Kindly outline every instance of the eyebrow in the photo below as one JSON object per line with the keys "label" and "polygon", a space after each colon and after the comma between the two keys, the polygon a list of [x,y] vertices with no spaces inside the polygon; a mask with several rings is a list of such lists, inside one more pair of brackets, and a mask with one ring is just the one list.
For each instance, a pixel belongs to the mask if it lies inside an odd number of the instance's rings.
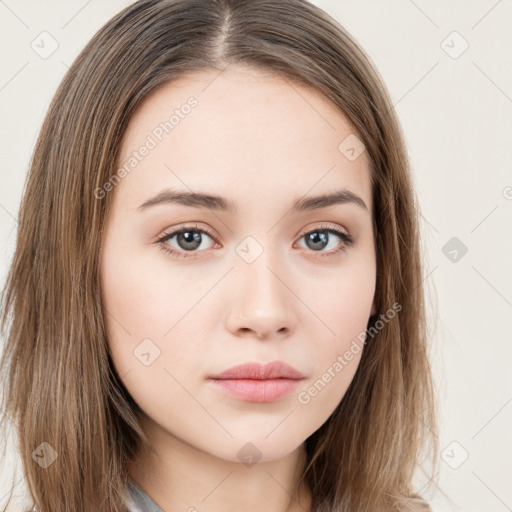
{"label": "eyebrow", "polygon": [[[169,189],[165,189],[153,197],[147,200],[137,208],[137,211],[143,211],[152,206],[168,204],[180,204],[185,206],[209,209],[228,212],[233,214],[237,214],[237,207],[236,203],[220,196],[194,192],[185,192]],[[297,213],[315,210],[341,204],[354,204],[369,212],[368,208],[362,198],[347,189],[341,190],[316,196],[304,197],[295,200],[291,209],[292,213]]]}

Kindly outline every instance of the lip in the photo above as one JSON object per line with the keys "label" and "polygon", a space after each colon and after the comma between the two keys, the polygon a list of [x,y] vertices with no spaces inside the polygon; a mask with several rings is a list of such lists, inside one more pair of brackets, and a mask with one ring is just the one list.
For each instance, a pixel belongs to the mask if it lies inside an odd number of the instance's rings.
{"label": "lip", "polygon": [[305,376],[294,368],[287,364],[281,361],[275,361],[264,365],[257,363],[247,363],[235,366],[217,375],[209,377],[209,380],[218,388],[236,398],[246,401],[259,403],[272,402],[289,393],[294,389]]}
{"label": "lip", "polygon": [[213,379],[251,379],[255,380],[274,379],[280,379],[278,378],[298,380],[305,378],[303,374],[293,367],[282,361],[274,361],[263,365],[259,363],[251,362],[238,365],[230,368],[217,375],[209,376]]}

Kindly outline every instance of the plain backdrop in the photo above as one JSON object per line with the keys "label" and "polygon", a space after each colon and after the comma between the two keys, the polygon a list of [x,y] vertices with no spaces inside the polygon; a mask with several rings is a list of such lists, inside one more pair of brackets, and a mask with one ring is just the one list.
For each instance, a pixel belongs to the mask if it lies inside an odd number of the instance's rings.
{"label": "plain backdrop", "polygon": [[[430,316],[436,331],[432,341],[432,356],[441,415],[440,445],[443,450],[437,479],[445,495],[433,487],[419,471],[416,488],[429,499],[435,512],[453,511],[482,512],[503,512],[512,509],[512,385],[510,374],[512,347],[512,221],[512,0],[433,1],[419,0],[318,0],[314,2],[343,24],[372,58],[389,89],[407,139],[417,192],[421,203],[427,266],[425,272],[429,305],[438,311]],[[131,2],[123,0],[45,0],[0,0],[0,144],[0,284],[4,283],[16,240],[16,219],[29,161],[46,109],[62,77],[83,46],[106,21]],[[0,467],[0,507],[5,504],[9,487],[14,478],[17,494],[23,495],[25,483],[20,471],[19,460],[12,441],[11,451]],[[58,44],[51,55],[42,55],[36,43],[45,37],[47,50]]]}

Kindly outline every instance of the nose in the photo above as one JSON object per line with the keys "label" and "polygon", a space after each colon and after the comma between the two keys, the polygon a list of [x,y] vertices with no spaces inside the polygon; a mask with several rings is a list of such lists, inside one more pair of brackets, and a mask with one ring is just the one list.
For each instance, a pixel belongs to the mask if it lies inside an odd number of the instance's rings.
{"label": "nose", "polygon": [[234,335],[240,337],[255,337],[262,339],[286,338],[295,330],[297,321],[294,305],[297,300],[294,294],[288,287],[286,276],[281,270],[277,270],[275,264],[270,267],[268,259],[264,258],[264,254],[251,264],[240,261],[232,273],[231,278],[235,280],[233,284],[229,311],[226,317],[226,328]]}

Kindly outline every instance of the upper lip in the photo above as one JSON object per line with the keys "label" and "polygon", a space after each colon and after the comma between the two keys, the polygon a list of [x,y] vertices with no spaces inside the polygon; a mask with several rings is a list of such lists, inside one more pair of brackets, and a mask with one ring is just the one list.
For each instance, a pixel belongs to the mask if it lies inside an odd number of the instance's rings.
{"label": "upper lip", "polygon": [[296,379],[300,379],[304,378],[304,375],[294,368],[286,363],[281,361],[275,361],[263,365],[259,363],[251,362],[238,365],[228,369],[219,374],[211,376],[212,379],[251,379],[260,380],[281,378]]}

